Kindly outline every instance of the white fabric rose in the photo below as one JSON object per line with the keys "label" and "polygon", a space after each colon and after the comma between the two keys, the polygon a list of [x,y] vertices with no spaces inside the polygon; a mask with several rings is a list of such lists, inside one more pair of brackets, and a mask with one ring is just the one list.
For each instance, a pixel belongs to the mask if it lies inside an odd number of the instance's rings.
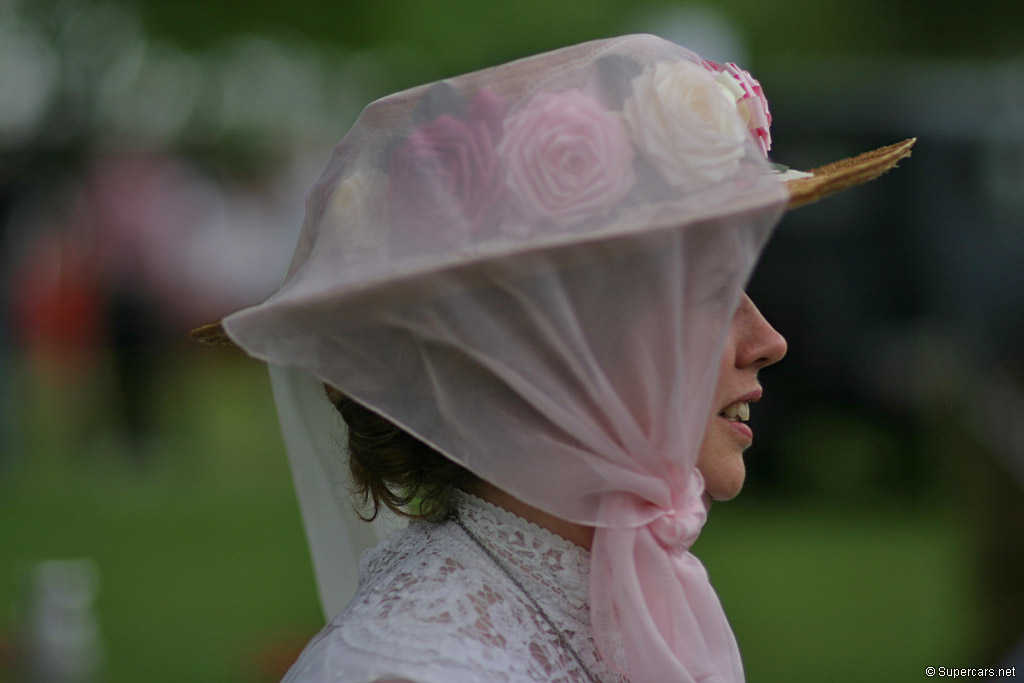
{"label": "white fabric rose", "polygon": [[670,185],[680,188],[699,187],[720,182],[734,174],[744,153],[744,144],[747,139],[747,128],[739,115],[734,101],[725,93],[712,74],[699,65],[689,62],[651,64],[632,81],[633,93],[625,103],[623,115],[633,140]]}
{"label": "white fabric rose", "polygon": [[385,201],[386,177],[380,172],[359,170],[354,172],[335,186],[326,202],[320,230],[329,229],[336,233],[340,245],[347,249],[364,249],[379,246],[388,238],[390,226],[385,213],[374,209]]}

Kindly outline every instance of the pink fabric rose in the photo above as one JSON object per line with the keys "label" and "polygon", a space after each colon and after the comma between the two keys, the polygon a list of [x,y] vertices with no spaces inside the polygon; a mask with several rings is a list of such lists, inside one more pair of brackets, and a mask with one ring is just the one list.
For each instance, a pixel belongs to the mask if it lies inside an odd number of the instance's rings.
{"label": "pink fabric rose", "polygon": [[634,153],[618,118],[581,91],[571,90],[557,93],[542,93],[533,98],[525,107],[507,120],[505,135],[497,148],[506,168],[508,185],[515,196],[517,207],[526,221],[549,220],[557,225],[566,226],[592,216],[604,214],[630,191],[635,181],[632,164]]}
{"label": "pink fabric rose", "polygon": [[434,243],[447,247],[496,222],[504,209],[505,190],[494,146],[501,135],[505,101],[489,90],[481,89],[475,98],[465,119],[445,113],[414,129],[390,158],[388,196],[395,236],[408,240],[417,248]]}
{"label": "pink fabric rose", "polygon": [[765,156],[771,148],[770,124],[772,120],[767,101],[760,83],[748,72],[740,68],[734,63],[719,64],[709,60],[704,60],[703,64],[706,69],[719,75],[718,83],[734,97],[738,110],[758,142]]}

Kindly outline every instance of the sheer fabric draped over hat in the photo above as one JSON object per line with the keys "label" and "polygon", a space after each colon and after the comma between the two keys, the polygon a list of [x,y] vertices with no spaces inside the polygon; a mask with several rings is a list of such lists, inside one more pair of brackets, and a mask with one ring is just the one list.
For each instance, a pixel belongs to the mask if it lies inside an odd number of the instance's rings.
{"label": "sheer fabric draped over hat", "polygon": [[750,134],[748,118],[720,82],[720,73],[688,50],[651,36],[631,36],[579,45],[390,96],[368,106],[338,148],[308,200],[306,221],[285,284],[269,301],[226,318],[224,328],[240,347],[273,364],[301,370],[339,388],[482,477],[529,504],[567,520],[597,527],[592,556],[592,617],[598,644],[620,637],[628,661],[617,663],[636,681],[742,680],[736,643],[702,565],[688,551],[703,522],[702,481],[695,467],[729,324],[743,287],[788,197],[764,157],[763,138]]}

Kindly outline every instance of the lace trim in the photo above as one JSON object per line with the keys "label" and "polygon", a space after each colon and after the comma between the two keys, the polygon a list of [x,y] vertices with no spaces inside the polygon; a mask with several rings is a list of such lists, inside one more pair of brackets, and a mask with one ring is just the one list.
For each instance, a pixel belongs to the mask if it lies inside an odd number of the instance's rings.
{"label": "lace trim", "polygon": [[589,610],[589,578],[591,554],[584,548],[505,509],[463,491],[456,491],[455,501],[462,521],[476,534],[504,561],[509,569],[522,573],[520,579],[536,598],[541,595],[557,595],[564,598],[574,616],[581,610]]}
{"label": "lace trim", "polygon": [[551,531],[508,510],[460,489],[456,489],[453,494],[453,498],[462,513],[468,515],[476,511],[481,517],[481,521],[489,521],[494,524],[521,528],[528,531],[550,545],[559,546],[569,553],[576,555],[576,560],[585,572],[589,567],[591,553],[586,549]]}
{"label": "lace trim", "polygon": [[[526,596],[454,522],[415,522],[362,556],[360,592],[346,610],[329,625],[296,666],[322,666],[322,670],[351,672],[363,662],[387,663],[390,671],[407,671],[412,680],[475,681],[587,681],[587,676]],[[503,560],[593,674],[602,681],[621,680],[598,656],[591,632],[588,595],[590,553],[562,537],[469,494],[459,493],[455,502],[464,523]]]}

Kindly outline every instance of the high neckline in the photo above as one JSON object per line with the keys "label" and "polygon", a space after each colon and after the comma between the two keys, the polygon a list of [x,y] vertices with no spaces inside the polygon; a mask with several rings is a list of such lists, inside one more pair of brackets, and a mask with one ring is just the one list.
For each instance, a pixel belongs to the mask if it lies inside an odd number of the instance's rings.
{"label": "high neckline", "polygon": [[509,571],[515,572],[526,588],[538,598],[574,618],[579,618],[581,611],[589,610],[589,588],[590,552],[570,541],[506,509],[460,490],[454,495],[454,504],[462,522],[495,553]]}

